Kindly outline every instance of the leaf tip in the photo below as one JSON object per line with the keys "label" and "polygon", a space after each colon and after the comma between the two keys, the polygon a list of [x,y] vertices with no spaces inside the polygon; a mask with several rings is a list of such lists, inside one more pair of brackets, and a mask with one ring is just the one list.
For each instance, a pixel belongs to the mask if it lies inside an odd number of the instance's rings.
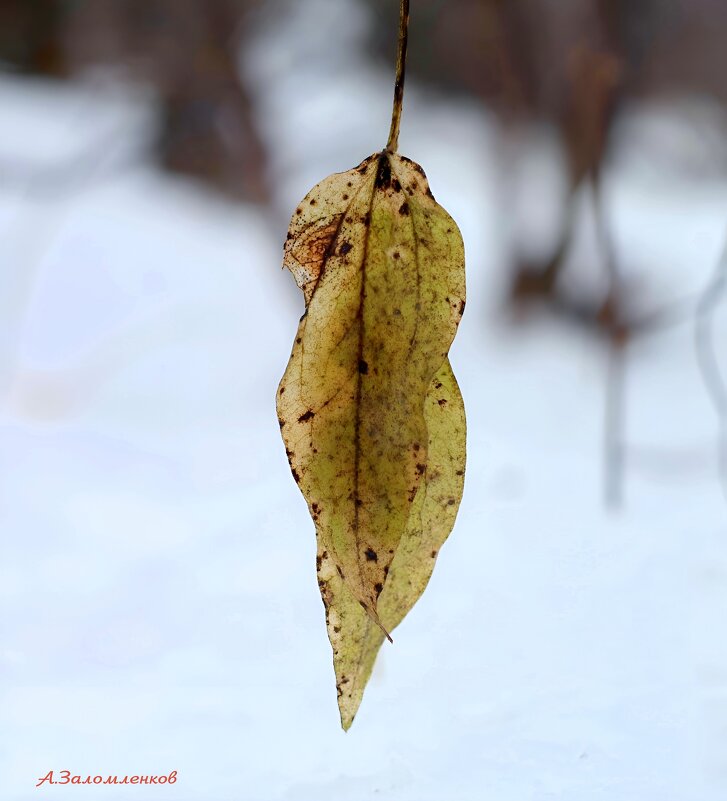
{"label": "leaf tip", "polygon": [[338,701],[341,726],[344,732],[348,732],[353,724],[361,703],[363,696],[363,688],[348,695],[340,695]]}

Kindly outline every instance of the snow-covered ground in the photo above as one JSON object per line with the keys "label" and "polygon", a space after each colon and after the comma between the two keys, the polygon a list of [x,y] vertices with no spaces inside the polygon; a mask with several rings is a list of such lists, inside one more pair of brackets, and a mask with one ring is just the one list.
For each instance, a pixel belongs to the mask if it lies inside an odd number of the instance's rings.
{"label": "snow-covered ground", "polygon": [[[468,476],[460,516],[426,594],[383,652],[351,732],[339,730],[330,655],[315,577],[313,525],[287,467],[274,410],[274,391],[286,362],[303,302],[279,263],[287,213],[314,182],[380,149],[388,130],[391,76],[366,65],[347,3],[315,0],[260,36],[247,66],[273,152],[279,219],[222,200],[133,158],[154,120],[146,97],[106,86],[62,87],[7,77],[0,81],[0,163],[54,164],[108,141],[73,188],[15,177],[0,189],[0,580],[0,797],[13,801],[78,792],[89,798],[239,801],[542,801],[718,801],[727,790],[727,510],[716,475],[716,419],[697,370],[690,322],[642,340],[629,350],[627,434],[634,447],[622,512],[606,513],[601,500],[605,354],[597,344],[551,321],[513,329],[499,308],[509,234],[542,239],[558,217],[549,138],[531,133],[504,145],[495,121],[475,106],[441,100],[409,86],[401,139],[402,151],[426,167],[434,193],[460,223],[467,249],[469,302],[452,357],[469,412]],[[628,142],[607,176],[617,254],[645,305],[699,293],[717,263],[727,234],[727,178],[706,159],[700,106],[634,109]],[[175,787],[34,788],[50,769],[84,776],[179,773]],[[574,259],[594,259],[587,218]],[[727,342],[727,307],[718,319],[718,342]]]}

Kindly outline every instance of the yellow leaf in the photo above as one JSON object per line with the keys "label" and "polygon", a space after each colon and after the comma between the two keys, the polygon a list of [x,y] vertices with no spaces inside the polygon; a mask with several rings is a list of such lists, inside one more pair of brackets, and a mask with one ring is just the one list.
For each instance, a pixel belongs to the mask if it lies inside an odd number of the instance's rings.
{"label": "yellow leaf", "polygon": [[277,393],[278,416],[292,471],[307,502],[317,530],[319,583],[327,610],[344,726],[350,725],[383,635],[371,633],[370,620],[385,633],[397,625],[425,588],[435,559],[430,555],[422,562],[421,543],[430,543],[429,554],[436,551],[451,530],[460,496],[464,466],[464,408],[446,357],[464,308],[464,248],[457,225],[433,197],[421,166],[386,150],[368,158],[353,170],[328,177],[310,192],[293,214],[283,260],[304,292],[306,305],[288,366]]}
{"label": "yellow leaf", "polygon": [[[447,359],[433,380],[425,401],[425,417],[429,436],[427,469],[423,485],[417,494],[410,513],[407,527],[398,547],[378,603],[379,616],[384,627],[391,632],[400,623],[422,594],[430,578],[440,549],[453,527],[462,493],[465,467],[465,442],[466,432],[464,403],[449,363]],[[319,583],[326,608],[328,634],[334,651],[334,665],[342,725],[345,730],[349,728],[358,709],[384,635],[361,608],[336,571],[324,548],[319,543],[318,554]]]}

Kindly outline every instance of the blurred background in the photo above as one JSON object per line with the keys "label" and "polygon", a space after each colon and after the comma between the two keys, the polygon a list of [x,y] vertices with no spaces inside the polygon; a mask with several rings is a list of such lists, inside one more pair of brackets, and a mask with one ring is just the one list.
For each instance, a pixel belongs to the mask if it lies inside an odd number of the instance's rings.
{"label": "blurred background", "polygon": [[313,523],[290,475],[274,411],[274,391],[286,365],[303,301],[280,261],[290,212],[314,183],[384,147],[389,128],[398,9],[393,0],[0,0],[0,688],[0,786],[4,798],[24,801],[49,769],[87,775],[180,773],[175,789],[96,787],[93,797],[303,801],[434,800],[712,801],[727,791],[727,388],[727,3],[717,0],[414,0],[400,151],[423,165],[435,195],[463,229],[468,261],[468,306],[451,358],[469,411],[468,474],[460,516],[425,595],[381,654],[358,719],[347,736],[338,729],[333,673],[315,576]]}

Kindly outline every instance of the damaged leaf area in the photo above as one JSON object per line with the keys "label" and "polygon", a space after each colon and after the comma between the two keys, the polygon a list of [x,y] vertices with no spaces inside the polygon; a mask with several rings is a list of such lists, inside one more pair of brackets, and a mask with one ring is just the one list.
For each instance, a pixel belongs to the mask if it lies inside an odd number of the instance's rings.
{"label": "damaged leaf area", "polygon": [[292,272],[307,301],[290,360],[277,394],[278,416],[290,466],[316,524],[318,576],[333,651],[342,724],[350,727],[382,640],[400,622],[425,589],[440,547],[452,528],[462,490],[465,453],[465,410],[447,356],[465,305],[464,252],[461,235],[451,217],[435,201],[422,168],[407,158],[385,151],[371,156],[354,170],[329,177],[315,187],[295,210],[285,248],[284,265]]}

